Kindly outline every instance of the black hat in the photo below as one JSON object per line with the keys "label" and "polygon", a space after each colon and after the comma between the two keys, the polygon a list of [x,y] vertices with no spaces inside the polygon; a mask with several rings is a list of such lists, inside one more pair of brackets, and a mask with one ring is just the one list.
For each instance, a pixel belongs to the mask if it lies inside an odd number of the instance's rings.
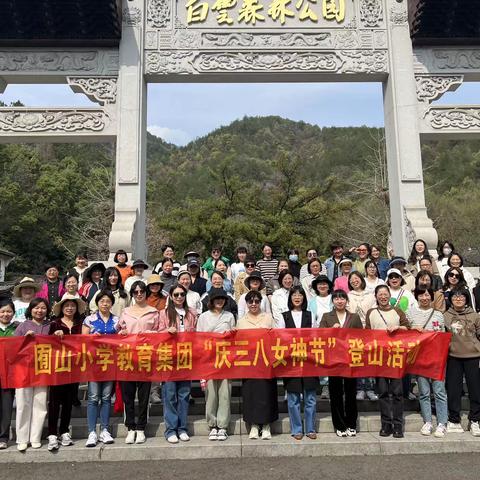
{"label": "black hat", "polygon": [[104,264],[99,262],[96,262],[89,266],[85,273],[85,279],[89,281],[93,280],[92,279],[92,274],[94,270],[98,270],[101,271],[102,276],[102,278],[106,270],[106,268]]}
{"label": "black hat", "polygon": [[190,259],[187,263],[187,268],[191,266],[196,266],[200,267],[200,261],[199,263],[198,259]]}
{"label": "black hat", "polygon": [[229,297],[223,288],[216,288],[212,287],[209,292],[208,295],[210,301],[212,301],[218,298],[223,298],[227,301]]}
{"label": "black hat", "polygon": [[326,275],[319,275],[313,280],[311,286],[312,286],[312,290],[315,292],[317,291],[317,287],[319,283],[327,283],[329,287],[329,290],[331,290],[333,286],[333,284],[330,280]]}
{"label": "black hat", "polygon": [[194,251],[189,251],[185,253],[184,258],[187,259],[189,257],[195,257],[199,258],[200,256],[200,254],[198,252]]}
{"label": "black hat", "polygon": [[137,267],[144,267],[142,268],[147,269],[150,267],[142,260],[138,259],[134,261],[131,267],[132,269],[132,270]]}
{"label": "black hat", "polygon": [[392,268],[392,265],[396,263],[401,263],[405,265],[407,264],[407,261],[402,257],[400,256],[396,256],[391,259],[389,264],[389,268]]}
{"label": "black hat", "polygon": [[118,260],[118,255],[123,254],[126,256],[126,263],[128,260],[128,255],[126,251],[122,249],[120,249],[116,251],[113,261],[115,262],[113,263],[119,263]]}
{"label": "black hat", "polygon": [[263,290],[265,287],[265,281],[261,275],[260,271],[254,270],[250,275],[245,278],[244,283],[245,287],[249,289],[250,291],[250,281],[253,279],[257,279],[261,281],[261,285],[259,289],[259,290]]}

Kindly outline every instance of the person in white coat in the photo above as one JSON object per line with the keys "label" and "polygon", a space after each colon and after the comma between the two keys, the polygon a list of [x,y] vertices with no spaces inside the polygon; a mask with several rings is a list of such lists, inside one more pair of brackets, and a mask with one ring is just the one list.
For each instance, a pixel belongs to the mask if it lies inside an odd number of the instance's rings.
{"label": "person in white coat", "polygon": [[276,326],[283,321],[283,313],[289,311],[288,304],[288,299],[290,290],[293,286],[294,280],[293,274],[288,271],[282,271],[279,275],[279,284],[282,286],[272,294],[271,303],[272,311],[272,315],[274,319]]}

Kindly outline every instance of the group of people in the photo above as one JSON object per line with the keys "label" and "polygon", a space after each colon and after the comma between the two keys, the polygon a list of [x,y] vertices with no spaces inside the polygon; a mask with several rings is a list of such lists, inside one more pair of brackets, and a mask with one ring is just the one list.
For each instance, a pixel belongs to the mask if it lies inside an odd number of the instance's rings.
{"label": "group of people", "polygon": [[[307,262],[301,265],[299,250],[291,248],[284,259],[275,259],[271,245],[263,244],[261,260],[253,257],[244,246],[237,248],[233,262],[223,255],[221,246],[212,247],[211,254],[203,264],[197,251],[186,252],[183,264],[176,260],[174,247],[166,244],[162,249],[163,257],[146,277],[149,266],[141,259],[129,264],[127,252],[120,250],[115,253],[114,266],[105,267],[103,263],[88,264],[86,254],[78,253],[74,266],[61,277],[58,266],[48,264],[42,284],[29,277],[22,278],[13,289],[13,298],[0,298],[0,336],[133,334],[159,332],[209,332],[222,333],[242,329],[301,328],[347,328],[384,330],[393,336],[400,330],[451,332],[452,336],[448,357],[445,382],[416,376],[423,425],[420,433],[442,437],[448,432],[464,432],[460,416],[464,377],[467,384],[470,406],[468,427],[473,436],[480,436],[480,316],[474,308],[480,305],[479,288],[450,241],[441,244],[438,258],[431,257],[425,241],[415,240],[410,257],[383,258],[379,247],[366,243],[347,249],[338,241],[331,245],[331,255],[322,263],[315,248],[306,251]],[[317,392],[330,400],[333,430],[340,437],[357,436],[358,400],[378,401],[381,417],[381,436],[404,437],[404,398],[415,399],[412,389],[413,378],[357,378],[327,377],[283,378],[291,433],[296,440],[317,438],[316,425]],[[16,397],[16,440],[18,451],[40,447],[44,421],[48,417],[48,449],[53,451],[72,444],[70,425],[72,407],[78,400],[78,383],[56,386],[1,389],[0,448],[7,448],[14,401]],[[162,383],[124,381],[119,383],[127,429],[126,444],[144,443],[150,403],[163,402],[166,441],[173,444],[190,440],[187,421],[191,388],[191,381],[170,381]],[[250,439],[271,439],[271,423],[278,419],[278,379],[244,379],[242,385],[243,418],[248,426]],[[115,442],[109,428],[112,395],[115,391],[114,382],[88,382],[87,422],[89,432],[86,447]],[[226,441],[230,422],[231,380],[203,380],[210,441]],[[432,419],[432,394],[436,415],[436,427]],[[101,426],[97,435],[97,420]]]}

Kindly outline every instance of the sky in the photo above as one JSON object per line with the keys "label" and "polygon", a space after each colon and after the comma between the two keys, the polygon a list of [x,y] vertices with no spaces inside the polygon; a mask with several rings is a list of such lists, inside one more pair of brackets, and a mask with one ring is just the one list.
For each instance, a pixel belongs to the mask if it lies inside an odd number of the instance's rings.
{"label": "sky", "polygon": [[[276,115],[293,120],[300,120],[320,126],[383,126],[382,88],[380,83],[322,83],[198,84],[179,83],[175,84],[148,84],[148,129],[151,133],[179,146],[187,143],[235,120],[247,116]],[[82,94],[76,94],[66,85],[8,85],[0,100],[8,104],[17,100],[30,107],[65,106],[71,107],[96,106]],[[455,92],[447,93],[436,104],[480,104],[480,83],[466,83]]]}

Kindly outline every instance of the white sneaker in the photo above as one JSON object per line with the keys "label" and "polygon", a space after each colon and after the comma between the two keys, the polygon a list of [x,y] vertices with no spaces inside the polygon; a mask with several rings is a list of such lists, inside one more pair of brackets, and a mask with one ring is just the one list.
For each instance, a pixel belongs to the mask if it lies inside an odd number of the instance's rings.
{"label": "white sneaker", "polygon": [[91,431],[88,436],[87,440],[85,444],[85,447],[89,448],[94,447],[97,445],[97,435],[95,431]]}
{"label": "white sneaker", "polygon": [[217,439],[220,441],[224,441],[228,439],[228,435],[226,429],[219,429],[218,432]]}
{"label": "white sneaker", "polygon": [[259,426],[255,424],[252,424],[251,427],[249,435],[249,439],[258,439],[259,437]]}
{"label": "white sneaker", "polygon": [[48,451],[51,451],[58,450],[59,446],[58,439],[56,435],[49,435],[48,438]]}
{"label": "white sneaker", "polygon": [[443,424],[438,424],[436,429],[434,433],[434,437],[438,438],[442,438],[446,435],[447,429],[447,427]]}
{"label": "white sneaker", "polygon": [[0,442],[0,449],[7,449],[8,445],[7,442],[2,442],[4,441]]}
{"label": "white sneaker", "polygon": [[449,421],[447,424],[447,432],[450,433],[464,433],[464,430],[461,424],[462,423],[454,423]]}
{"label": "white sneaker", "polygon": [[378,401],[378,396],[374,391],[370,390],[366,392],[366,397],[371,401]]}
{"label": "white sneaker", "polygon": [[136,432],[136,438],[135,442],[136,444],[140,444],[145,443],[146,439],[144,431],[138,430]]}
{"label": "white sneaker", "polygon": [[328,385],[324,385],[326,386],[323,386],[321,394],[321,399],[329,399],[330,397],[329,393],[329,389]]}
{"label": "white sneaker", "polygon": [[42,445],[41,442],[31,442],[31,446],[33,449],[37,449],[41,448]]}
{"label": "white sneaker", "polygon": [[103,443],[104,444],[112,444],[114,443],[114,439],[113,438],[107,429],[103,429],[100,434],[99,437],[99,441]]}
{"label": "white sneaker", "polygon": [[356,395],[356,399],[357,401],[361,401],[365,400],[366,395],[365,391],[361,390],[359,391],[358,391]]}
{"label": "white sneaker", "polygon": [[172,434],[167,438],[167,442],[171,443],[172,444],[176,444],[180,441],[179,440],[176,434]]}
{"label": "white sneaker", "polygon": [[336,435],[340,437],[347,437],[347,433],[346,431],[336,430]]}
{"label": "white sneaker", "polygon": [[473,422],[473,420],[470,425],[470,430],[471,434],[475,437],[479,437],[480,435],[480,426],[478,420],[477,422]]}
{"label": "white sneaker", "polygon": [[271,433],[270,424],[264,424],[262,427],[262,440],[269,440],[272,438]]}
{"label": "white sneaker", "polygon": [[210,441],[214,441],[218,440],[218,430],[216,428],[212,428],[210,431],[208,438]]}
{"label": "white sneaker", "polygon": [[17,444],[17,449],[18,451],[22,451],[22,452],[27,450],[28,446],[28,444],[26,443],[21,443]]}
{"label": "white sneaker", "polygon": [[179,435],[179,439],[184,442],[186,442],[190,440],[190,439],[189,435],[185,432],[181,432]]}
{"label": "white sneaker", "polygon": [[420,431],[421,434],[426,436],[430,436],[432,434],[433,428],[431,422],[425,422]]}
{"label": "white sneaker", "polygon": [[357,433],[356,429],[348,428],[346,431],[347,438],[348,437],[354,437],[358,434]]}
{"label": "white sneaker", "polygon": [[70,433],[66,432],[67,433],[63,433],[60,437],[61,445],[64,446],[69,446],[73,445],[73,442],[71,438]]}
{"label": "white sneaker", "polygon": [[134,444],[135,442],[135,437],[136,433],[135,430],[129,430],[125,439],[125,443],[128,444]]}

